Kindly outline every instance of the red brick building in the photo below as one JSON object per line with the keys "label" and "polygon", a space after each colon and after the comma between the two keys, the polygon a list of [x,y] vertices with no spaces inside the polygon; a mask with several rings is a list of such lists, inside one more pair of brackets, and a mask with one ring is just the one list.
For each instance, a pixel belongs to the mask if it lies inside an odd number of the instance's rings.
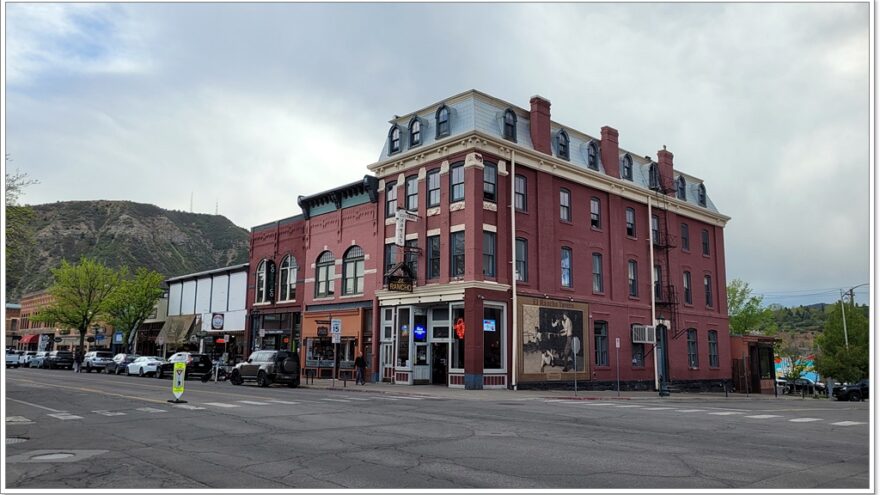
{"label": "red brick building", "polygon": [[[576,377],[583,388],[611,388],[619,373],[624,388],[655,388],[661,379],[683,387],[711,388],[731,379],[731,364],[726,302],[723,228],[729,218],[717,212],[700,180],[675,169],[672,152],[660,149],[655,160],[620,147],[618,131],[604,126],[596,138],[550,120],[550,101],[534,96],[529,111],[476,91],[469,91],[393,120],[379,160],[368,167],[375,177],[300,200],[304,215],[253,228],[249,303],[256,311],[252,342],[264,348],[258,334],[268,335],[264,316],[286,314],[288,343],[314,341],[303,353],[304,365],[318,364],[314,346],[327,350],[320,340],[329,322],[344,316],[345,358],[362,348],[369,355],[374,378],[408,384],[435,383],[464,388],[571,386]],[[282,291],[281,278],[297,281],[297,299],[266,301],[272,290]],[[658,344],[634,342],[633,325],[656,325]],[[362,281],[345,269],[350,247],[362,249]],[[278,273],[287,254],[297,257],[297,272]],[[346,287],[363,282],[363,290],[348,294],[327,286],[328,282]],[[403,209],[411,221],[398,220]]]}

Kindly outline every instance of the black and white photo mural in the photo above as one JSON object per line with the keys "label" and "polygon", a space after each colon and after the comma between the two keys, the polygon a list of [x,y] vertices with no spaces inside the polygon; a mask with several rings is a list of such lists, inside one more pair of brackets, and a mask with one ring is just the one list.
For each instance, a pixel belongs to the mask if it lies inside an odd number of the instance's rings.
{"label": "black and white photo mural", "polygon": [[578,379],[589,379],[589,364],[584,357],[590,355],[584,330],[589,313],[587,304],[536,298],[520,297],[519,301],[521,342],[520,377],[524,380],[571,380],[576,372]]}

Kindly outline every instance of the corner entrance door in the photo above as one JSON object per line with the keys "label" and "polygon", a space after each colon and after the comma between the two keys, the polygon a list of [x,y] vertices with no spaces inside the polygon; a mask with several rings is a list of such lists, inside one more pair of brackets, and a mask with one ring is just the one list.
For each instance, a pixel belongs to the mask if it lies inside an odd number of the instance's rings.
{"label": "corner entrance door", "polygon": [[443,385],[448,385],[448,343],[432,343],[431,348],[432,384]]}
{"label": "corner entrance door", "polygon": [[658,374],[662,388],[663,382],[669,382],[668,361],[668,351],[667,346],[668,340],[667,329],[665,325],[658,325],[656,328],[656,346],[655,351],[659,353],[657,354],[658,364]]}

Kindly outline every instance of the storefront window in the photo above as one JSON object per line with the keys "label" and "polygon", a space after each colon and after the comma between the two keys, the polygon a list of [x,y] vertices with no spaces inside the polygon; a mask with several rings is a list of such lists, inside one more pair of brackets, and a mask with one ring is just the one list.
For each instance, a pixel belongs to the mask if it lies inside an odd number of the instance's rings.
{"label": "storefront window", "polygon": [[464,308],[461,306],[452,308],[453,333],[452,354],[452,359],[451,368],[464,369],[465,340]]}
{"label": "storefront window", "polygon": [[333,345],[330,337],[320,337],[316,338],[305,338],[306,364],[307,367],[313,367],[332,368],[334,364]]}
{"label": "storefront window", "polygon": [[502,308],[487,306],[484,307],[483,326],[483,343],[484,361],[483,365],[484,369],[502,369],[502,356],[503,342],[502,337],[505,331],[502,316]]}
{"label": "storefront window", "polygon": [[397,366],[402,367],[410,365],[409,361],[410,357],[409,351],[410,345],[410,310],[407,308],[400,308],[398,311],[398,339]]}

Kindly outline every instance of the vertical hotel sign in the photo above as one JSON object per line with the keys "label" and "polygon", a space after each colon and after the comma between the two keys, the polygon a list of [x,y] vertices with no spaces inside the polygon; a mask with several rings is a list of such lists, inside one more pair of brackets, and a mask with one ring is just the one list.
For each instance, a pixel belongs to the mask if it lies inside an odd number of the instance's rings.
{"label": "vertical hotel sign", "polygon": [[266,265],[266,296],[268,301],[273,302],[275,301],[276,291],[275,287],[276,279],[276,266],[273,260],[267,260]]}

